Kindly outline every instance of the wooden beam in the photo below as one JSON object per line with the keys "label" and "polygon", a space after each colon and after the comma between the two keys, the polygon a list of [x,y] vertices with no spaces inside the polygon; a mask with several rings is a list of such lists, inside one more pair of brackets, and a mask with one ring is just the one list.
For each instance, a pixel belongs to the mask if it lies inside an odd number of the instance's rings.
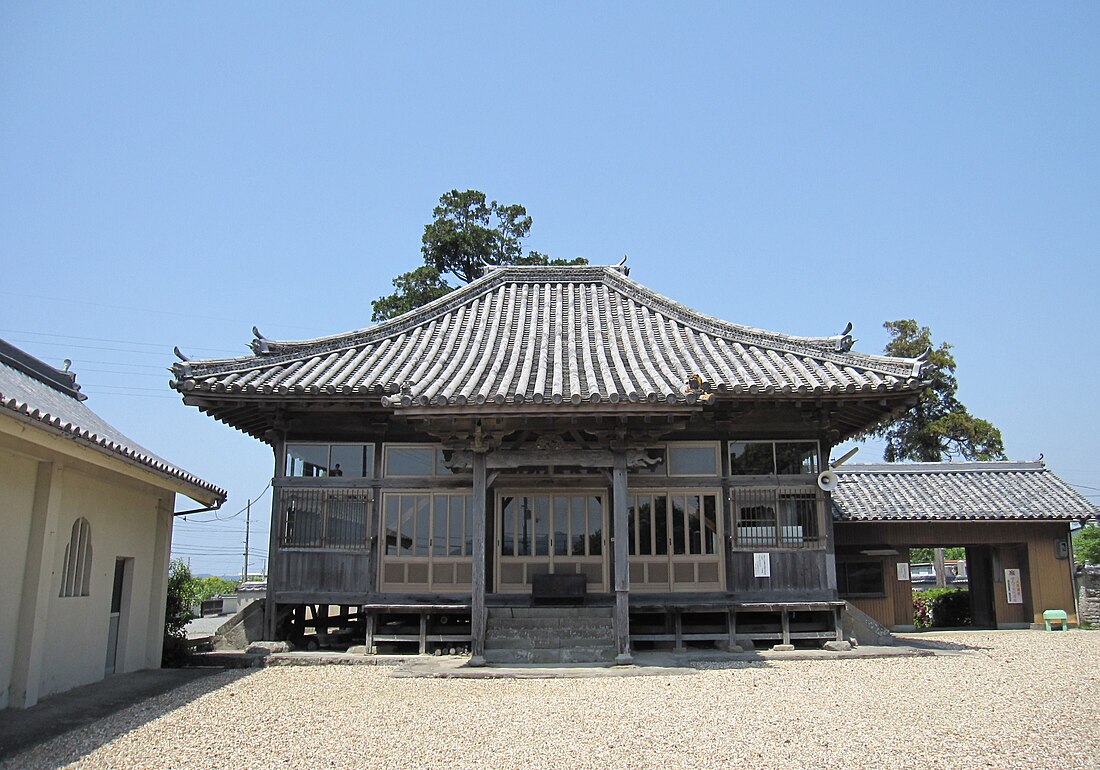
{"label": "wooden beam", "polygon": [[475,667],[485,666],[484,648],[487,616],[485,602],[486,584],[486,519],[487,513],[486,452],[474,452],[472,459],[473,472],[472,549],[471,641],[471,658],[468,665]]}
{"label": "wooden beam", "polygon": [[627,489],[627,455],[625,450],[618,449],[614,451],[613,486],[614,581],[616,601],[614,619],[614,625],[617,647],[617,653],[615,661],[617,665],[629,665],[634,662],[630,647],[629,614],[629,555]]}
{"label": "wooden beam", "polygon": [[[609,450],[573,449],[547,450],[529,449],[500,449],[493,452],[486,460],[486,467],[493,470],[504,469],[516,469],[528,467],[565,466],[577,466],[585,468],[609,468],[614,467],[616,452]],[[622,450],[625,463],[632,467],[638,467],[657,464],[658,459],[649,455],[645,450],[640,449]],[[462,469],[471,466],[473,453],[465,450],[455,450],[451,456],[447,466],[453,469]]]}

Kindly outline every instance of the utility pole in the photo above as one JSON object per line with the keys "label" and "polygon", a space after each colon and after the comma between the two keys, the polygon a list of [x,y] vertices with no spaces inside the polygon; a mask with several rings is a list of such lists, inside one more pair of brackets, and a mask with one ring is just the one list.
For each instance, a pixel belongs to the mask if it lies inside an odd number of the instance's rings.
{"label": "utility pole", "polygon": [[251,500],[249,499],[246,506],[246,526],[244,544],[244,564],[242,578],[242,582],[246,582],[248,579],[248,567],[249,545],[250,515],[250,510]]}

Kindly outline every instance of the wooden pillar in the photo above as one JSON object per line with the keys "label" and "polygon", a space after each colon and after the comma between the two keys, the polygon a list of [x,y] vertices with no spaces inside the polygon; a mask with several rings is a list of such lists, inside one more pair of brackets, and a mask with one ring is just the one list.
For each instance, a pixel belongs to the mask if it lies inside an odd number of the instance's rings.
{"label": "wooden pillar", "polygon": [[[281,487],[273,482],[266,582],[266,592],[264,610],[264,640],[275,640],[277,625],[277,606],[275,601],[277,576],[279,572],[281,521]],[[275,464],[273,480],[277,481],[284,477],[286,468],[286,442],[284,433],[279,432],[274,437],[273,449]]]}
{"label": "wooden pillar", "polygon": [[486,478],[486,453],[475,451],[472,456],[473,485],[472,496],[472,561],[471,630],[471,658],[467,665],[478,667],[486,665],[484,650],[487,616],[485,603],[486,581],[486,498],[487,491]]}
{"label": "wooden pillar", "polygon": [[615,449],[613,456],[613,495],[614,569],[615,603],[614,626],[617,648],[617,654],[615,661],[617,665],[628,665],[634,663],[630,645],[629,618],[629,555],[626,453],[621,449]]}

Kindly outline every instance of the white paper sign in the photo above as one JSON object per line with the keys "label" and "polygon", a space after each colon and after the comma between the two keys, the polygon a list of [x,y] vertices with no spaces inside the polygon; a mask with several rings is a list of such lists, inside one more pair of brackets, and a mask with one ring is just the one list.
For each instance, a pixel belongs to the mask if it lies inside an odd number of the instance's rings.
{"label": "white paper sign", "polygon": [[1021,573],[1021,569],[1005,569],[1005,587],[1008,604],[1023,604],[1023,599]]}
{"label": "white paper sign", "polygon": [[754,576],[758,578],[770,578],[771,574],[770,569],[770,553],[753,553],[754,563]]}
{"label": "white paper sign", "polygon": [[897,581],[910,581],[910,571],[908,562],[900,562],[896,564],[897,576]]}

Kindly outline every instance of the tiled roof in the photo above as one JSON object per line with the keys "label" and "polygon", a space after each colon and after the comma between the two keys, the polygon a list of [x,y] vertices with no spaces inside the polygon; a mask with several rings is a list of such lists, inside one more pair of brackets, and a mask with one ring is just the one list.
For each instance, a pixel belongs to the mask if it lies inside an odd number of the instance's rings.
{"label": "tiled roof", "polygon": [[692,403],[698,394],[685,388],[686,379],[697,372],[719,397],[742,394],[884,394],[919,390],[922,361],[851,352],[849,329],[833,337],[795,337],[733,324],[691,310],[628,279],[620,268],[572,265],[567,267],[507,267],[492,269],[482,278],[415,311],[364,330],[300,342],[275,342],[256,335],[253,357],[176,363],[172,385],[183,393],[270,394],[277,396],[324,394],[334,397],[385,396],[384,404],[396,407],[478,404],[565,404],[638,402]]}
{"label": "tiled roof", "polygon": [[956,462],[935,463],[847,465],[837,469],[839,483],[832,495],[834,519],[842,521],[962,520],[1082,520],[1100,516],[1100,509],[1060,479],[1041,462]]}
{"label": "tiled roof", "polygon": [[128,438],[101,418],[87,406],[72,373],[55,369],[0,339],[0,413],[9,412],[104,452],[118,456],[129,462],[149,469],[163,476],[188,485],[204,501],[223,503],[227,496],[226,491],[172,464]]}

